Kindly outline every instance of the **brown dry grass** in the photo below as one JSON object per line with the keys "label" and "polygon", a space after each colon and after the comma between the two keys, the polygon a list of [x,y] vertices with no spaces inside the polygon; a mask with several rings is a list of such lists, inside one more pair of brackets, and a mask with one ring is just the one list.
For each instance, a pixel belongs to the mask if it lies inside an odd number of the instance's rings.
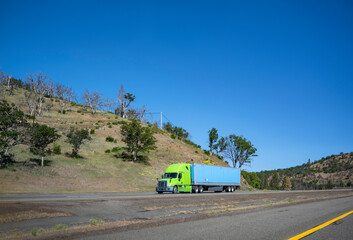
{"label": "brown dry grass", "polygon": [[13,213],[0,214],[0,224],[12,222],[16,222],[26,220],[42,218],[48,218],[64,216],[71,216],[71,214],[60,212],[46,212],[30,210],[28,211],[24,211]]}
{"label": "brown dry grass", "polygon": [[[212,160],[216,165],[227,166],[227,164],[213,156],[206,156],[201,149],[195,148],[179,140],[171,138],[169,133],[165,132],[155,134],[157,141],[157,150],[153,151],[146,155],[148,159],[148,163],[135,163],[116,157],[114,153],[105,153],[106,150],[115,147],[124,147],[120,133],[120,124],[115,125],[111,123],[123,120],[113,114],[100,111],[94,115],[90,113],[88,108],[80,106],[71,106],[69,111],[65,114],[58,113],[59,103],[54,100],[46,99],[54,104],[51,110],[36,119],[38,123],[45,124],[56,128],[62,137],[55,143],[61,146],[62,155],[52,155],[44,158],[51,161],[49,166],[43,168],[29,163],[29,159],[39,157],[31,154],[26,146],[19,146],[11,150],[18,164],[7,169],[1,169],[0,180],[0,193],[35,192],[122,192],[153,191],[156,184],[156,178],[160,177],[169,165],[175,163],[202,163],[207,160]],[[65,141],[67,132],[70,127],[94,129],[95,133],[92,137],[92,141],[85,143],[81,148],[79,154],[84,158],[80,159],[73,159],[64,155],[71,152],[71,146]],[[27,108],[24,102],[24,89],[18,89],[13,96],[8,96],[7,100],[14,103],[27,113]],[[104,141],[107,136],[113,136],[118,142],[112,143]],[[111,128],[107,127],[110,122]]]}

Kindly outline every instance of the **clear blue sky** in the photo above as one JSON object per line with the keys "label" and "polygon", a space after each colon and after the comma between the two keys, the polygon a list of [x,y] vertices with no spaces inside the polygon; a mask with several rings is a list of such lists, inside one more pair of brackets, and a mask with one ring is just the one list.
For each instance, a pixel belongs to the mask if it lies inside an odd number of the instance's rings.
{"label": "clear blue sky", "polygon": [[0,0],[0,66],[4,72],[11,72],[14,77],[23,79],[27,73],[41,71],[49,75],[53,80],[71,86],[80,96],[85,88],[101,92],[107,97],[116,97],[120,86],[124,83],[125,90],[136,95],[135,108],[145,103],[152,112],[163,112],[173,123],[186,129],[191,133],[192,140],[204,148],[208,145],[208,130],[215,126],[222,137],[234,133],[248,138],[258,149],[258,156],[248,169],[252,171],[290,167],[306,162],[309,158],[313,161],[329,155],[353,151],[353,1],[163,1],[30,1]]}

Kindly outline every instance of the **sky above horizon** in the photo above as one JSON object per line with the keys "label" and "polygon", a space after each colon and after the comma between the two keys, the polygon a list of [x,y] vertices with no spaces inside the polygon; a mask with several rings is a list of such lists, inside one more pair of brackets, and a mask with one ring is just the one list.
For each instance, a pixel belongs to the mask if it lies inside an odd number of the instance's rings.
{"label": "sky above horizon", "polygon": [[0,66],[5,73],[9,72],[16,78],[24,79],[26,74],[40,71],[45,73],[54,81],[69,85],[80,96],[85,89],[102,92],[105,97],[116,98],[121,84],[129,92],[136,96],[135,108],[145,104],[153,112],[162,112],[173,124],[185,128],[191,135],[191,140],[207,150],[208,144],[208,131],[215,126],[221,136],[232,134],[242,135],[251,141],[258,150],[258,155],[247,170],[256,171],[285,168],[320,159],[329,155],[353,151],[353,1],[96,1],[34,1],[0,0]]}

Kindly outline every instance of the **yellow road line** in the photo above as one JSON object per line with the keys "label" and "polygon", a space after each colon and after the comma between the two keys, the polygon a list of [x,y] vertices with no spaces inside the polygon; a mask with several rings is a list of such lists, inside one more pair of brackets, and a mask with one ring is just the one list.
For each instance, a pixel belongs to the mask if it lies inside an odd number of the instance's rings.
{"label": "yellow road line", "polygon": [[300,239],[304,237],[329,225],[334,222],[338,221],[338,220],[343,218],[353,213],[353,211],[351,211],[349,212],[344,214],[338,217],[320,225],[307,231],[300,234],[296,236],[289,239],[287,240],[296,240]]}

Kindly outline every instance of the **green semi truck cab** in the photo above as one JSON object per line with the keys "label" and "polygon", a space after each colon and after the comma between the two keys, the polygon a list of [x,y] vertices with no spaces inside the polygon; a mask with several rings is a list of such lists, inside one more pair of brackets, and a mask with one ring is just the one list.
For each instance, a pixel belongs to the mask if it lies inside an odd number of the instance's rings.
{"label": "green semi truck cab", "polygon": [[181,163],[177,164],[173,164],[168,167],[165,172],[161,179],[158,179],[158,183],[156,187],[156,192],[160,193],[167,192],[177,193],[180,192],[192,192],[197,193],[210,190],[211,191],[221,192],[224,191],[232,192],[235,188],[240,188],[240,169],[233,168],[227,167],[215,166],[199,164],[194,164]]}

